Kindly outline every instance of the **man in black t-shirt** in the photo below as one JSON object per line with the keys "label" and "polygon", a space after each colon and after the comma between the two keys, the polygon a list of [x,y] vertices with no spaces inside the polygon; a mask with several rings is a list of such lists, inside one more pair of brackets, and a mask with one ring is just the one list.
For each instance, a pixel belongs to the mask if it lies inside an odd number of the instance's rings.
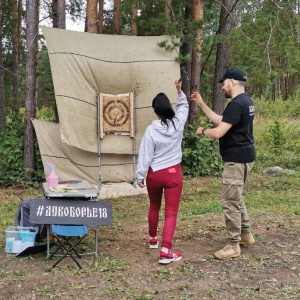
{"label": "man in black t-shirt", "polygon": [[253,103],[249,96],[245,92],[245,87],[247,78],[244,72],[237,68],[230,68],[219,81],[222,85],[222,90],[226,98],[231,98],[232,100],[226,107],[222,116],[215,113],[204,103],[200,94],[196,92],[191,95],[191,100],[195,101],[215,127],[207,129],[199,127],[195,133],[199,136],[206,136],[210,138],[219,139],[220,154],[224,163],[224,168],[222,176],[222,185],[221,202],[226,224],[228,243],[224,248],[214,253],[214,256],[219,259],[226,259],[240,256],[240,245],[251,245],[255,243],[252,233],[248,214],[242,196],[244,184],[249,173],[253,166],[256,155],[254,144],[253,131],[253,122],[255,111]]}

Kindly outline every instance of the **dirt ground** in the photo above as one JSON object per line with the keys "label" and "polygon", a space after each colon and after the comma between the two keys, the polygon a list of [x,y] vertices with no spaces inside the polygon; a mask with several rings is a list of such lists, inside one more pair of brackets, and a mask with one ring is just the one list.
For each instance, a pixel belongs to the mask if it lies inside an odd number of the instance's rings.
{"label": "dirt ground", "polygon": [[83,270],[79,270],[70,258],[63,261],[54,269],[50,273],[45,271],[54,262],[46,259],[46,253],[20,257],[10,254],[6,254],[3,249],[0,253],[1,268],[0,275],[0,300],[69,299],[196,299],[279,299],[300,299],[300,216],[288,217],[280,215],[251,214],[251,218],[256,244],[250,247],[243,247],[241,257],[234,259],[219,261],[213,258],[212,253],[224,246],[226,242],[222,216],[205,214],[194,217],[188,222],[179,220],[176,232],[173,249],[182,253],[184,258],[180,261],[164,266],[158,264],[159,249],[148,249],[146,244],[147,232],[146,218],[142,223],[125,226],[118,224],[113,229],[99,228],[99,257],[86,256],[81,259]]}

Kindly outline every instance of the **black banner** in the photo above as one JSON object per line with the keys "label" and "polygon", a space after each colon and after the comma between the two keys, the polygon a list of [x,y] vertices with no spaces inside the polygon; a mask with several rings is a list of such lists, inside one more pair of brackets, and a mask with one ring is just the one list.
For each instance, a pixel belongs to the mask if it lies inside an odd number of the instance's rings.
{"label": "black banner", "polygon": [[30,216],[30,222],[37,224],[52,224],[87,225],[96,230],[98,225],[106,226],[112,224],[112,207],[109,202],[101,201],[85,201],[77,200],[55,199],[34,199],[31,201]]}

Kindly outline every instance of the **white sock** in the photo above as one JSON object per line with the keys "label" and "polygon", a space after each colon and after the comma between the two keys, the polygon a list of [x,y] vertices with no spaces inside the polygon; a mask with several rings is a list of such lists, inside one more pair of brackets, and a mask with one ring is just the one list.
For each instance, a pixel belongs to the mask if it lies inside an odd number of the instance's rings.
{"label": "white sock", "polygon": [[161,251],[165,253],[169,253],[169,249],[165,247],[163,247],[162,246]]}

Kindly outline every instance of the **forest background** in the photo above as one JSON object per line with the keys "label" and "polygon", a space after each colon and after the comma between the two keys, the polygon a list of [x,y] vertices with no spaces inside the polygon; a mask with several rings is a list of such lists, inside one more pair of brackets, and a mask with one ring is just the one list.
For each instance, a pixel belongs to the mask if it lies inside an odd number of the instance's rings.
{"label": "forest background", "polygon": [[112,226],[99,228],[99,257],[86,256],[82,261],[84,269],[80,270],[68,260],[58,265],[51,273],[45,271],[52,263],[45,258],[45,254],[18,257],[5,253],[5,234],[0,234],[0,299],[144,299],[231,299],[255,299],[282,300],[299,299],[300,291],[299,226],[300,204],[299,200],[300,188],[300,91],[299,87],[300,53],[300,1],[262,0],[251,1],[229,0],[202,1],[196,0],[118,0],[113,1],[49,0],[0,0],[1,55],[0,62],[0,232],[4,233],[8,226],[13,225],[19,198],[43,198],[41,182],[45,180],[44,171],[31,119],[35,118],[58,122],[51,72],[45,41],[38,28],[40,24],[65,29],[68,18],[83,25],[82,30],[95,34],[152,35],[168,34],[180,39],[180,45],[160,44],[167,51],[179,46],[178,60],[180,64],[184,91],[189,98],[190,91],[199,90],[208,104],[221,115],[226,103],[216,79],[229,67],[239,67],[246,71],[248,78],[248,91],[254,101],[256,111],[254,130],[257,157],[253,171],[245,187],[245,200],[251,216],[252,228],[257,244],[242,250],[241,258],[221,262],[213,259],[212,253],[224,245],[226,233],[219,203],[221,163],[217,141],[195,137],[195,128],[200,125],[211,126],[201,112],[191,104],[189,118],[183,141],[183,153],[184,187],[173,248],[183,253],[183,260],[165,267],[157,263],[158,253],[147,250],[147,218],[148,200],[146,195],[107,199],[113,204],[114,220]]}
{"label": "forest background", "polygon": [[[160,43],[160,46],[171,52],[179,46],[178,61],[180,65],[184,91],[188,97],[192,91],[199,90],[206,102],[210,104],[215,112],[222,114],[226,102],[216,79],[222,75],[228,67],[239,67],[246,71],[249,79],[247,90],[254,99],[258,118],[264,116],[263,127],[256,130],[256,143],[258,150],[258,163],[265,165],[270,163],[288,167],[299,166],[299,137],[293,123],[299,118],[300,106],[299,72],[300,66],[300,36],[299,21],[300,1],[253,0],[249,1],[230,0],[216,1],[184,0],[157,0],[153,1],[121,0],[108,1],[98,0],[26,0],[0,0],[1,51],[0,66],[0,184],[6,186],[17,185],[21,186],[28,185],[39,186],[44,179],[44,168],[42,164],[31,118],[36,118],[59,122],[49,61],[45,41],[38,27],[46,22],[51,26],[66,29],[66,20],[71,19],[84,24],[83,31],[96,34],[157,35],[167,34],[180,39],[179,44]],[[196,138],[194,129],[200,125],[211,126],[191,101],[189,118],[183,141],[183,169],[186,176],[211,175],[219,175],[221,171],[221,164],[216,141]]]}
{"label": "forest background", "polygon": [[[300,181],[300,91],[299,87],[300,53],[300,35],[299,24],[300,0],[283,1],[277,0],[240,1],[236,0],[208,1],[190,0],[90,1],[39,0],[0,0],[1,55],[0,61],[0,229],[2,233],[14,222],[14,215],[19,204],[18,198],[43,198],[41,182],[46,179],[30,117],[59,122],[56,110],[55,98],[46,44],[37,26],[46,22],[51,26],[64,29],[68,18],[85,24],[82,30],[97,34],[159,35],[167,33],[180,39],[180,52],[178,56],[185,94],[189,96],[191,91],[199,89],[207,103],[218,113],[222,113],[226,102],[216,81],[228,67],[240,67],[246,71],[249,79],[247,88],[254,101],[256,112],[254,128],[257,157],[253,171],[245,187],[245,200],[250,214],[256,242],[254,246],[244,249],[240,258],[221,262],[212,258],[212,253],[224,245],[226,232],[219,202],[221,162],[216,141],[195,137],[195,128],[199,125],[211,126],[201,112],[192,106],[183,142],[183,167],[185,174],[185,182],[173,248],[183,253],[183,260],[165,267],[157,263],[158,253],[147,250],[147,195],[108,199],[114,207],[114,221],[112,226],[99,228],[99,258],[87,256],[81,260],[85,269],[79,270],[69,261],[59,265],[50,273],[44,271],[53,263],[45,259],[45,253],[20,258],[5,253],[5,234],[0,235],[0,300],[26,299],[148,299],[247,299],[282,300],[299,299],[300,291],[299,275],[300,271],[299,249]],[[171,51],[174,45],[163,44],[159,46]],[[270,172],[272,166],[281,166]]]}

